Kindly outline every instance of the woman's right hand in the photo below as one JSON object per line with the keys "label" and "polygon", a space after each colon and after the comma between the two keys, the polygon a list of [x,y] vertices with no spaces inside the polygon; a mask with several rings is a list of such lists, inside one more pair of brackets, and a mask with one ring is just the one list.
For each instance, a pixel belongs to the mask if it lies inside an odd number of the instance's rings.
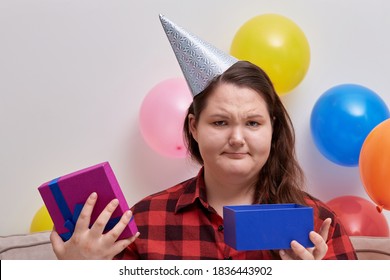
{"label": "woman's right hand", "polygon": [[118,223],[108,232],[103,234],[104,229],[112,214],[119,204],[119,200],[115,199],[110,202],[101,213],[90,229],[89,226],[92,212],[97,200],[97,193],[92,193],[88,198],[84,206],[76,223],[75,229],[71,237],[68,241],[64,242],[55,230],[52,231],[50,238],[54,252],[58,259],[112,259],[119,253],[138,238],[139,232],[127,239],[117,240],[129,222],[132,216],[131,210],[125,212]]}

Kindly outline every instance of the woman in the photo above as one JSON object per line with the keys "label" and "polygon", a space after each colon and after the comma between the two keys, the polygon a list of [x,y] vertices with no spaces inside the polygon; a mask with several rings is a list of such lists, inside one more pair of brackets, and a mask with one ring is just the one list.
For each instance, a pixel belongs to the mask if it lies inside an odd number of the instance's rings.
{"label": "woman", "polygon": [[[188,111],[184,126],[184,131],[190,155],[202,166],[197,176],[168,189],[143,199],[132,208],[140,234],[126,240],[115,241],[132,216],[129,212],[125,213],[120,222],[109,233],[102,235],[104,227],[117,204],[115,200],[108,205],[92,227],[88,228],[90,215],[96,200],[96,194],[91,195],[82,211],[73,236],[65,244],[54,230],[51,236],[54,250],[59,258],[108,258],[131,259],[326,259],[356,259],[356,255],[350,241],[338,219],[325,205],[302,190],[304,184],[303,175],[295,157],[294,144],[294,135],[292,123],[269,78],[260,68],[248,62],[239,61],[213,79],[209,85],[200,93],[196,95]],[[291,250],[267,251],[237,251],[224,243],[222,209],[224,205],[257,204],[260,203],[295,203],[313,206],[315,215],[315,230],[309,233],[310,240],[314,243],[314,248],[305,248],[296,241],[291,241]]]}

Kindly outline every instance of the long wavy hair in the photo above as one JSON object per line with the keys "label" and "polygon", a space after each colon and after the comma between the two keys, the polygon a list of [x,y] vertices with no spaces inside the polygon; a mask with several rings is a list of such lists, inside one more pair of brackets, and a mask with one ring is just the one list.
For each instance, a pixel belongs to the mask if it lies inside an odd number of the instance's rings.
{"label": "long wavy hair", "polygon": [[194,98],[192,104],[189,106],[183,128],[184,137],[190,157],[201,165],[204,164],[199,148],[198,144],[193,137],[190,131],[188,118],[189,114],[194,114],[196,123],[199,119],[200,115],[205,108],[209,97],[220,84],[225,83],[232,84],[239,87],[252,89],[262,96],[266,103],[272,124],[273,129],[270,155],[262,169],[259,171],[253,203],[296,203],[307,205],[305,201],[306,193],[304,190],[304,177],[303,172],[297,161],[295,151],[295,134],[292,122],[285,108],[276,92],[272,83],[268,76],[261,68],[247,61],[238,61],[223,73],[212,80],[208,87]]}

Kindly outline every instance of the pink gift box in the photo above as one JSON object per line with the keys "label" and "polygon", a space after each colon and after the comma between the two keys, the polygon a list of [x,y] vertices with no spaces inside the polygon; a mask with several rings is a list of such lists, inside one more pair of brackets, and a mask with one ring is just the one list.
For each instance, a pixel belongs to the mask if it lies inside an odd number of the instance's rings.
{"label": "pink gift box", "polygon": [[[91,221],[90,226],[94,223],[101,212],[112,199],[117,198],[119,201],[119,205],[113,213],[105,229],[105,232],[110,230],[120,219],[124,212],[128,210],[129,208],[118,182],[108,162],[104,162],[99,164],[77,171],[42,184],[38,189],[43,199],[47,209],[53,221],[56,230],[64,241],[68,240],[73,233],[76,222],[83,206],[90,194],[95,191],[98,195],[98,198],[91,216]],[[138,230],[134,220],[131,220],[118,239],[124,239],[133,236]]]}

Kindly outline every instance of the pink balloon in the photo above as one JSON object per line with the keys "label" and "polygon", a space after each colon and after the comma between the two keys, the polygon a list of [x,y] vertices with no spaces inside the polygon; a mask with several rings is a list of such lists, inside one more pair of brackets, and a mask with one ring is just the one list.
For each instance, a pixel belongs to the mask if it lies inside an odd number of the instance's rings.
{"label": "pink balloon", "polygon": [[327,205],[337,214],[345,228],[349,236],[374,236],[389,237],[389,227],[386,219],[383,214],[378,212],[375,205],[369,201],[363,198],[355,196],[341,196],[328,201]]}
{"label": "pink balloon", "polygon": [[184,78],[174,78],[163,81],[159,83],[151,89],[145,98],[141,106],[139,118],[139,122],[141,133],[145,141],[152,149],[165,156],[177,158],[184,158],[187,154],[187,150],[184,144],[182,129],[187,110],[192,101],[192,96]]}

